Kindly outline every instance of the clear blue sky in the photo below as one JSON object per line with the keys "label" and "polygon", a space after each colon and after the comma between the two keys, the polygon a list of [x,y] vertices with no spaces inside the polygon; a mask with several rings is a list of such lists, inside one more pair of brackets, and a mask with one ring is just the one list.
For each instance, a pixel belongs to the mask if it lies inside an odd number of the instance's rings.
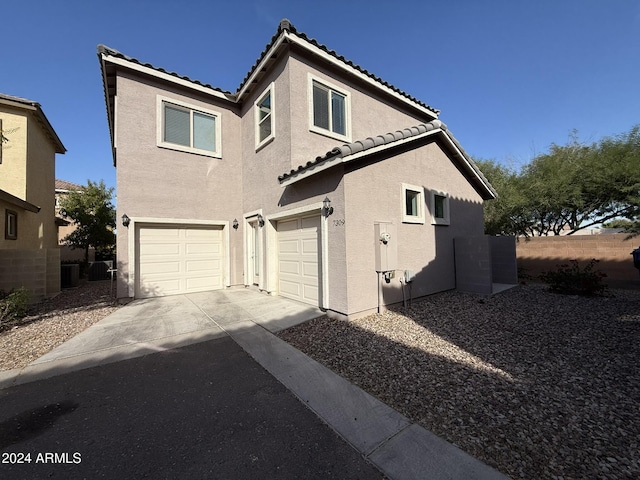
{"label": "clear blue sky", "polygon": [[0,93],[23,97],[39,102],[69,152],[57,156],[56,177],[81,184],[102,179],[110,186],[115,186],[104,98],[96,47],[100,42],[137,59],[234,92],[276,30],[281,18],[289,18],[297,29],[442,112],[440,116],[470,155],[516,167],[529,162],[532,157],[547,150],[551,143],[565,144],[572,129],[577,129],[580,140],[590,141],[625,132],[640,121],[640,0],[545,0],[357,1],[255,0],[251,1],[19,0],[4,2],[0,10]]}

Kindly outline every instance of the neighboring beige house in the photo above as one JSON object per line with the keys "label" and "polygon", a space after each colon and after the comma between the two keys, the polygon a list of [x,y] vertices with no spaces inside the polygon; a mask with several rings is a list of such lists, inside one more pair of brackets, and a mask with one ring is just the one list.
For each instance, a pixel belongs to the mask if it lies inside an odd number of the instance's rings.
{"label": "neighboring beige house", "polygon": [[[285,19],[234,94],[145,63],[102,45],[98,46],[117,178],[118,210],[118,297],[149,297],[211,290],[244,285],[317,306],[334,316],[354,318],[392,303],[449,289],[479,281],[489,293],[498,276],[492,270],[490,241],[483,235],[483,202],[496,197],[494,190],[443,123],[438,120],[438,111],[382,80],[295,29]],[[460,268],[454,260],[455,240],[460,238],[461,257],[472,258]],[[515,246],[513,242],[512,277],[515,283]]]}
{"label": "neighboring beige house", "polygon": [[[56,215],[65,220],[65,224],[60,226],[58,233],[58,237],[61,253],[61,262],[83,262],[85,253],[83,249],[76,249],[64,244],[63,239],[75,230],[76,226],[64,217],[60,212],[60,203],[62,199],[72,191],[80,191],[83,187],[77,184],[63,180],[55,179],[55,197]],[[90,247],[88,261],[92,263],[95,259],[95,249]]]}
{"label": "neighboring beige house", "polygon": [[66,153],[65,148],[37,102],[16,97],[0,94],[0,127],[3,137],[0,160],[0,210],[2,229],[0,236],[0,290],[8,291],[14,288],[24,287],[30,290],[34,299],[52,295],[60,291],[60,250],[58,246],[58,225],[62,223],[55,215],[54,196],[55,155]]}

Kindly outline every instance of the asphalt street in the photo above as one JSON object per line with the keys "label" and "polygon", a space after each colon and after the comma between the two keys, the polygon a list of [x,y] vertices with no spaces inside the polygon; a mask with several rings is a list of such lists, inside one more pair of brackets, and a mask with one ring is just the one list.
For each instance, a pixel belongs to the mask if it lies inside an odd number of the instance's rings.
{"label": "asphalt street", "polygon": [[376,479],[384,476],[256,362],[228,336],[213,340],[66,374],[0,390],[0,479],[155,478],[270,479]]}

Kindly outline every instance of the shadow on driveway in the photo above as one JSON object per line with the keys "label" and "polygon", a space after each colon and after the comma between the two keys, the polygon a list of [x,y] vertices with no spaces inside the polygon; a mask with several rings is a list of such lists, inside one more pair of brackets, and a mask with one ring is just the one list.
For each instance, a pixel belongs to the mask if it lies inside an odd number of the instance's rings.
{"label": "shadow on driveway", "polygon": [[[2,464],[3,478],[219,478],[238,479],[255,478],[310,479],[314,478],[365,479],[382,478],[381,474],[227,336],[201,343],[12,387],[0,391],[3,452],[31,453],[31,464]],[[56,453],[55,463],[36,462],[46,453]],[[57,405],[70,407],[60,413]],[[39,423],[32,415],[41,412]]]}

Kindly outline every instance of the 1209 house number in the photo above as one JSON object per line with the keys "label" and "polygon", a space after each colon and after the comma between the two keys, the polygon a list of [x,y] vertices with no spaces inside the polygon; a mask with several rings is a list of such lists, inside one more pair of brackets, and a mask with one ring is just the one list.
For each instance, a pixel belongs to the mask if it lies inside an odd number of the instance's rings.
{"label": "1209 house number", "polygon": [[343,226],[345,224],[345,220],[343,219],[335,219],[337,220],[333,220],[333,225],[336,226]]}

